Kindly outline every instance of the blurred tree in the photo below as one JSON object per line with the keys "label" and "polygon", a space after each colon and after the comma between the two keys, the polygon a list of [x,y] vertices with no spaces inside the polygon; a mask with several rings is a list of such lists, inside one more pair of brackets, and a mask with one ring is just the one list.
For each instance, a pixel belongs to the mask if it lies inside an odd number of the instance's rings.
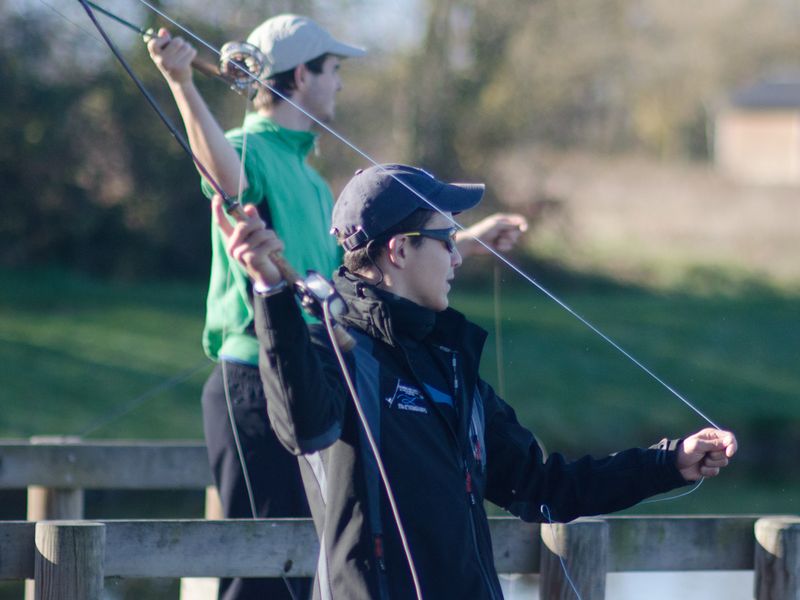
{"label": "blurred tree", "polygon": [[[796,64],[800,55],[800,8],[788,0],[713,0],[691,7],[666,0],[612,0],[578,3],[562,0],[415,0],[422,36],[401,36],[408,46],[385,46],[364,59],[345,62],[344,88],[336,127],[379,161],[414,161],[447,178],[489,176],[498,157],[525,146],[574,147],[605,152],[643,151],[662,157],[705,157],[706,112],[732,87],[772,67]],[[0,263],[26,265],[46,262],[122,276],[162,275],[202,276],[207,270],[208,216],[192,165],[115,62],[77,5],[0,1],[0,69],[5,91],[0,97],[0,183],[4,190],[4,217],[0,222]],[[367,29],[374,40],[375,13],[385,5],[352,0],[332,4],[309,0],[237,0],[221,4],[183,0],[172,16],[214,43],[245,37],[252,25],[277,12],[323,13],[325,25],[352,33]],[[105,19],[109,32],[176,122],[172,99],[137,35]],[[336,190],[365,159],[328,136],[322,136],[322,154],[314,159]],[[214,81],[199,82],[222,126],[233,127],[242,120],[244,101]],[[107,5],[135,23],[156,26],[162,21],[133,0],[104,0]],[[383,37],[393,36],[392,22]]]}
{"label": "blurred tree", "polygon": [[751,0],[713,0],[691,10],[666,0],[611,0],[578,4],[562,0],[539,1],[511,0],[500,4],[486,0],[427,1],[427,34],[421,49],[408,58],[415,81],[425,85],[408,86],[416,110],[409,113],[409,128],[414,134],[411,153],[448,168],[478,170],[492,153],[516,143],[538,142],[557,147],[576,146],[604,151],[645,150],[661,156],[697,156],[704,153],[705,108],[718,100],[731,86],[771,66],[800,56],[800,11],[795,4],[779,0],[755,3]]}

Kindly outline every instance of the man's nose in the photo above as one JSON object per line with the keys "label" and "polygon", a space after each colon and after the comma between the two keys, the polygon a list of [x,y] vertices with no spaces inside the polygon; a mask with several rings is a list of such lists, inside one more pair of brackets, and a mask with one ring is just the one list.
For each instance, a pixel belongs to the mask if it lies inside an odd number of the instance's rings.
{"label": "man's nose", "polygon": [[462,257],[456,246],[451,254],[451,264],[453,268],[458,268],[462,263]]}

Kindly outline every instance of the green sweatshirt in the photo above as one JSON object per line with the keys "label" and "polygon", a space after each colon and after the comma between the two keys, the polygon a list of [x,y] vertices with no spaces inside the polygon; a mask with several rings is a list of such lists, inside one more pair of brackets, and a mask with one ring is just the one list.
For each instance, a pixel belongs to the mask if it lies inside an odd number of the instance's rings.
{"label": "green sweatshirt", "polygon": [[[285,244],[284,256],[300,274],[311,268],[329,277],[341,262],[340,251],[330,231],[333,196],[326,182],[305,160],[317,136],[310,132],[284,129],[256,112],[246,116],[243,128],[231,130],[226,135],[241,156],[245,142],[244,161],[249,185],[240,202],[258,204],[267,201],[273,228]],[[253,310],[249,295],[249,280],[243,268],[228,256],[220,229],[211,223],[212,259],[203,342],[205,352],[212,359],[224,358],[255,365],[258,361],[258,343],[252,330]],[[212,187],[203,180],[203,192],[210,198],[213,194]]]}

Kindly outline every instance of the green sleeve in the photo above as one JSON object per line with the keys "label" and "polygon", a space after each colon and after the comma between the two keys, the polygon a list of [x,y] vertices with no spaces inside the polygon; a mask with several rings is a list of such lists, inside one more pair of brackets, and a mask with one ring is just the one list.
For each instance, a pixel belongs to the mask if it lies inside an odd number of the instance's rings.
{"label": "green sleeve", "polygon": [[[253,175],[259,172],[258,157],[255,152],[248,152],[245,156],[245,164],[244,168],[248,181],[248,186],[244,191],[239,201],[242,204],[258,204],[264,199],[265,194],[261,187],[261,180]],[[226,136],[233,147],[237,152],[241,158],[244,138],[241,134],[241,130],[234,130],[227,133]],[[209,199],[213,196],[215,192],[212,186],[205,178],[201,177],[201,189],[203,194]]]}

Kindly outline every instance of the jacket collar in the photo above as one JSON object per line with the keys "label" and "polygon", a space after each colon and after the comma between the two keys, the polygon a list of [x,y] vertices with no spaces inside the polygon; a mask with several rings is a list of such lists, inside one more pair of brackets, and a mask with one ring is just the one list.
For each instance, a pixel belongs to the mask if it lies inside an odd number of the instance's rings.
{"label": "jacket collar", "polygon": [[348,305],[349,311],[343,318],[346,324],[391,346],[398,346],[398,340],[406,337],[416,341],[427,339],[434,343],[453,349],[469,347],[479,355],[486,337],[486,331],[471,323],[459,312],[451,308],[441,312],[436,312],[418,305],[406,299],[376,288],[342,267],[334,277],[335,286]]}
{"label": "jacket collar", "polygon": [[256,112],[251,112],[246,115],[244,123],[244,128],[251,133],[269,133],[287,147],[290,151],[295,152],[299,155],[306,156],[314,146],[317,137],[316,133],[309,131],[296,130],[284,128],[277,124],[269,118]]}

